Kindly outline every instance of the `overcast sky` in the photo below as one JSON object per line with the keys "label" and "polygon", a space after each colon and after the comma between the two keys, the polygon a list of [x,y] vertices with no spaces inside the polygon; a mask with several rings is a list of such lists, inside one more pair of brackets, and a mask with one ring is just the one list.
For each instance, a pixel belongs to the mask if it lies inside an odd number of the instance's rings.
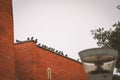
{"label": "overcast sky", "polygon": [[107,29],[111,28],[114,23],[118,21],[120,21],[120,9],[119,11],[116,7],[119,3],[120,5],[120,0],[13,0],[13,4],[14,24],[14,38],[19,40],[23,40],[23,41],[27,39],[27,37],[33,37],[38,39],[38,43],[44,44],[51,47],[56,48],[54,49],[62,51],[65,53],[63,54],[68,54],[68,56],[75,59],[79,58],[78,53],[79,51],[90,48],[94,48],[97,47],[96,42],[91,34],[90,30],[96,29],[99,27],[103,27]]}

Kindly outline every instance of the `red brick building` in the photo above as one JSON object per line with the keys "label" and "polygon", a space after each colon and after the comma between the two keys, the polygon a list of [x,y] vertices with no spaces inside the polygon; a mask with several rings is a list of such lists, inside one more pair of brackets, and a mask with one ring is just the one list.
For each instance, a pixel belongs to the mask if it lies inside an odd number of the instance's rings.
{"label": "red brick building", "polygon": [[[81,63],[66,56],[65,56],[62,54],[58,52],[52,50],[52,47],[51,49],[41,45],[41,46],[36,45],[35,41],[31,40],[29,41],[20,42],[16,44],[15,45],[16,62],[16,73],[20,79],[21,80],[28,80],[26,79],[33,80],[87,80],[87,78],[84,71],[83,67]],[[50,79],[49,77],[50,75]]]}
{"label": "red brick building", "polygon": [[84,71],[83,67],[81,63],[66,56],[61,52],[56,51],[52,48],[47,48],[47,46],[43,45],[36,45],[36,41],[34,40],[29,40],[21,42],[19,41],[17,41],[19,42],[14,44],[13,39],[14,41],[13,24],[12,5],[12,0],[0,0],[0,80],[15,80],[15,78],[18,80],[87,80],[87,77]]}
{"label": "red brick building", "polygon": [[14,80],[15,78],[15,61],[14,57],[15,57],[14,55],[14,51],[13,47],[14,49],[14,44],[13,39],[14,41],[13,32],[13,23],[12,8],[12,1],[10,0],[0,0],[0,80]]}

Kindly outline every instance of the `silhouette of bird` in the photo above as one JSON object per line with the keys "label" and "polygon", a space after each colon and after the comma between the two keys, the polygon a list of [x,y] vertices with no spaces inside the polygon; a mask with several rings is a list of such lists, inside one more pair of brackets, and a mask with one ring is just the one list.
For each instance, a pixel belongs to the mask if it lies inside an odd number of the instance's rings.
{"label": "silhouette of bird", "polygon": [[56,50],[56,53],[58,53],[58,50]]}
{"label": "silhouette of bird", "polygon": [[29,37],[26,39],[29,40]]}
{"label": "silhouette of bird", "polygon": [[54,51],[55,51],[54,47],[53,50]]}
{"label": "silhouette of bird", "polygon": [[117,8],[120,9],[120,5],[118,5]]}
{"label": "silhouette of bird", "polygon": [[33,37],[31,37],[31,40],[33,40]]}
{"label": "silhouette of bird", "polygon": [[39,42],[38,46],[42,45],[40,44]]}
{"label": "silhouette of bird", "polygon": [[66,54],[65,56],[67,57],[69,55]]}
{"label": "silhouette of bird", "polygon": [[61,50],[61,55],[64,55],[62,51]]}
{"label": "silhouette of bird", "polygon": [[16,42],[22,42],[20,40],[16,40]]}
{"label": "silhouette of bird", "polygon": [[38,41],[38,39],[35,39],[36,44]]}

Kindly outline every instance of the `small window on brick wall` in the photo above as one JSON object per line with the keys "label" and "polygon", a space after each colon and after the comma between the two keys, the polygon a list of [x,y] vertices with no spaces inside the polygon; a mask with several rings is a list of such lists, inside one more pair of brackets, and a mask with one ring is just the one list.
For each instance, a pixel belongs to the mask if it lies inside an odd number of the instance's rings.
{"label": "small window on brick wall", "polygon": [[52,75],[51,74],[51,68],[47,68],[48,80],[51,80]]}

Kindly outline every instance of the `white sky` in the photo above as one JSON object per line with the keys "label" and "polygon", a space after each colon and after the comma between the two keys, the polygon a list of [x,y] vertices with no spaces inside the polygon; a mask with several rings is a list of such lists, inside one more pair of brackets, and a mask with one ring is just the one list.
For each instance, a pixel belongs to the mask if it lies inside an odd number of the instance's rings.
{"label": "white sky", "polygon": [[69,57],[76,59],[79,58],[78,53],[80,51],[85,49],[97,47],[96,42],[97,41],[93,39],[90,30],[96,29],[99,27],[103,27],[107,29],[112,27],[112,26],[115,22],[120,21],[120,9],[119,11],[116,7],[119,3],[120,5],[120,0],[13,0],[13,4],[14,24],[14,38],[20,40],[26,40],[28,36],[29,37],[33,37],[38,39],[38,43],[44,44],[48,46],[64,52],[64,54],[68,54],[68,58]]}

